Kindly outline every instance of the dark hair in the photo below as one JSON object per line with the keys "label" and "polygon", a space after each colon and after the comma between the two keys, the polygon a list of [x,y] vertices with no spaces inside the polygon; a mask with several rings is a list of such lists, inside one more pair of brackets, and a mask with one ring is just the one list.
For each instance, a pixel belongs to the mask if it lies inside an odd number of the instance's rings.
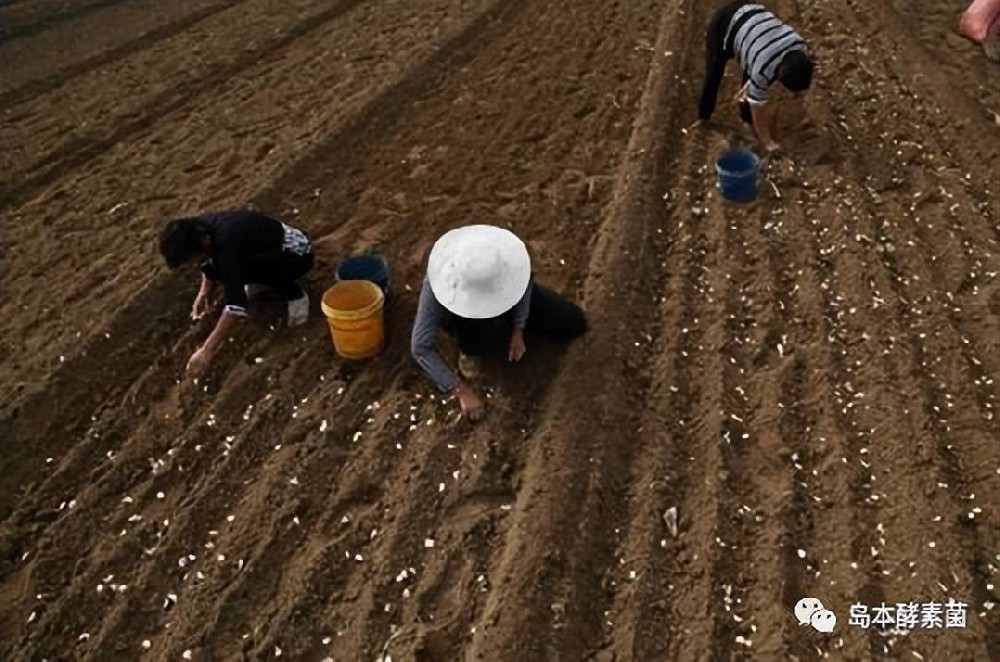
{"label": "dark hair", "polygon": [[198,219],[192,218],[182,218],[168,222],[161,233],[160,240],[160,251],[170,268],[177,268],[193,258],[200,250],[205,233]]}
{"label": "dark hair", "polygon": [[802,51],[792,51],[785,55],[780,64],[778,78],[785,87],[793,92],[801,92],[810,88],[814,69],[814,62],[808,54]]}

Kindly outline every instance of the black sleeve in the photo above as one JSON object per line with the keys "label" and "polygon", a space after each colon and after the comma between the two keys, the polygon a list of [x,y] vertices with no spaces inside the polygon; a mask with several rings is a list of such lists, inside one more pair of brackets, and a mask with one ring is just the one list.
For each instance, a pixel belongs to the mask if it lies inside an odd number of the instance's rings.
{"label": "black sleeve", "polygon": [[248,301],[245,289],[245,281],[242,273],[241,262],[237,254],[230,251],[225,251],[216,256],[214,263],[214,270],[222,277],[218,279],[222,281],[225,289],[224,300],[224,313],[244,317],[248,315]]}
{"label": "black sleeve", "polygon": [[218,269],[210,262],[206,262],[202,267],[202,272],[208,280],[217,281],[222,281],[222,276]]}

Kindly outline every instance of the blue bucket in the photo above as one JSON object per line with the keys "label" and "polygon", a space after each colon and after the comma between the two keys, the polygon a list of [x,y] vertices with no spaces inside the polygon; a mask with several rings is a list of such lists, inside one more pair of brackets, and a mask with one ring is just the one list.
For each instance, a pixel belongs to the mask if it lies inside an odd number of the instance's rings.
{"label": "blue bucket", "polygon": [[335,273],[337,281],[354,280],[365,280],[373,282],[380,287],[387,297],[390,292],[390,274],[387,262],[382,255],[374,254],[366,254],[349,258],[339,265]]}
{"label": "blue bucket", "polygon": [[755,154],[747,150],[737,149],[724,154],[717,160],[717,175],[718,187],[725,199],[732,202],[750,202],[756,198],[760,160]]}

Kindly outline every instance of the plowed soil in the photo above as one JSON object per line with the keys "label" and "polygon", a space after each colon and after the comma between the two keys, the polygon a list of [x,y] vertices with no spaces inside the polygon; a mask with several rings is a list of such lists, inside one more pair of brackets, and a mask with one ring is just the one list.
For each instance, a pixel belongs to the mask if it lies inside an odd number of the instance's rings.
{"label": "plowed soil", "polygon": [[[742,135],[731,99],[739,85],[732,64],[712,124],[692,129],[702,75],[705,26],[715,4],[682,0],[13,0],[0,7],[0,248],[0,660],[523,660],[1000,660],[1000,402],[1000,69],[955,33],[961,1],[776,0],[771,7],[805,34],[820,63],[813,91],[780,111],[784,158],[769,163],[756,203],[725,205],[715,189],[714,160]],[[590,334],[564,349],[530,338],[523,365],[488,364],[489,418],[474,427],[437,393],[409,358],[408,336],[428,249],[444,231],[473,221],[506,225],[530,243],[537,278],[581,303],[592,321]],[[197,274],[166,271],[154,241],[164,220],[200,211],[254,205],[306,230],[316,244],[317,265],[307,280],[315,314],[305,327],[287,332],[278,307],[262,304],[198,385],[182,377],[187,358],[210,328],[188,320]],[[386,254],[395,275],[387,351],[363,364],[337,360],[317,302],[340,259],[369,249]],[[878,631],[848,625],[851,603],[967,602],[967,628]],[[831,635],[797,625],[791,607],[806,595],[820,598],[840,619]],[[677,512],[676,535],[663,518]]]}

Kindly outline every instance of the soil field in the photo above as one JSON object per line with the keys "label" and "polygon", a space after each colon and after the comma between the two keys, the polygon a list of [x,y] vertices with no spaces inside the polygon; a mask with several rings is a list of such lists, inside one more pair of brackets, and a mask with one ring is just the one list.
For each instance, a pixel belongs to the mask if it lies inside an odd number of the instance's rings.
{"label": "soil field", "polygon": [[[784,158],[770,161],[756,203],[725,205],[715,190],[714,159],[743,135],[732,103],[739,81],[731,64],[713,123],[692,129],[704,64],[704,30],[715,3],[668,0],[8,0],[0,13],[0,660],[523,660],[1000,660],[1000,68],[955,33],[961,0],[776,0],[770,7],[805,35],[819,63],[812,92],[779,111]],[[523,364],[486,366],[489,415],[473,426],[427,382],[409,355],[409,333],[429,248],[445,230],[475,222],[502,224],[529,242],[537,279],[582,303],[592,323],[588,335],[563,350],[531,337]],[[260,305],[198,385],[183,377],[184,364],[212,324],[189,322],[197,273],[167,271],[155,245],[165,219],[249,204],[302,228],[314,241],[318,263],[305,281],[314,301],[311,322],[289,333],[276,306]],[[388,256],[394,275],[387,351],[363,364],[337,360],[318,303],[340,259],[370,249]],[[866,629],[848,623],[851,604],[965,602],[966,627]],[[791,608],[806,596],[818,598],[839,617],[833,634],[798,625]]]}

